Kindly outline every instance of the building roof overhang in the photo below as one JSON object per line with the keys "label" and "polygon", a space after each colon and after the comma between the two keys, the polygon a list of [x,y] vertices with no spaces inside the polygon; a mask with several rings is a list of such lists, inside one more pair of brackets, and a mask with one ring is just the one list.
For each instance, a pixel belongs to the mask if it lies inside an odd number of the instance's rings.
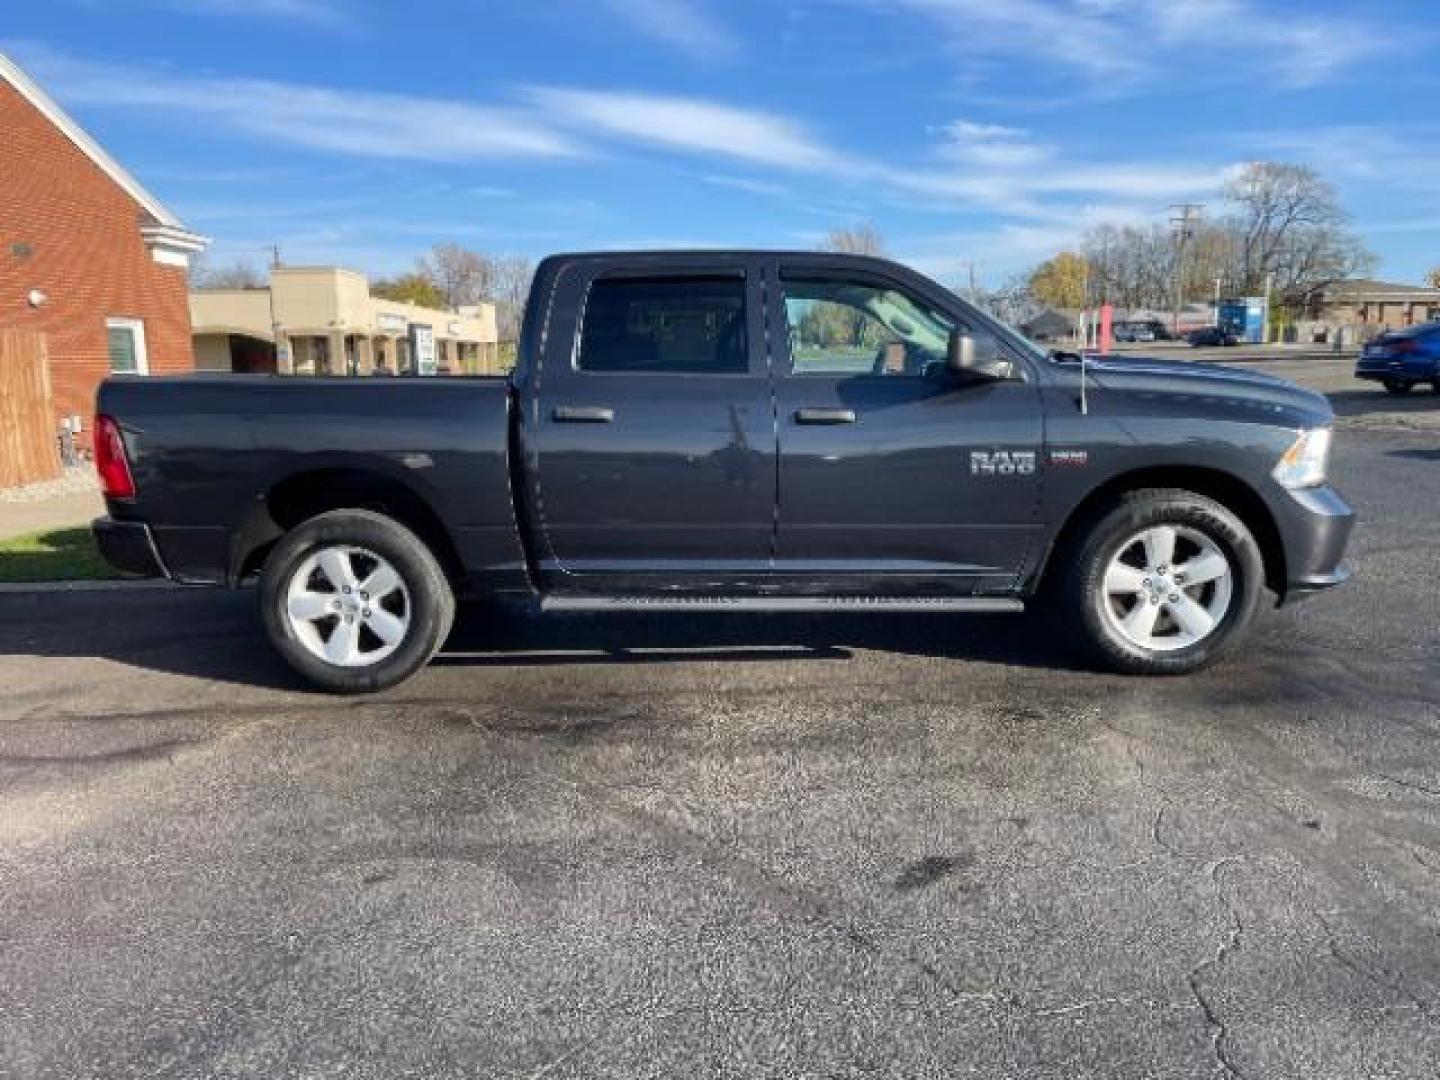
{"label": "building roof overhang", "polygon": [[209,239],[182,227],[160,224],[142,225],[140,229],[142,238],[157,263],[182,267],[188,266],[190,257],[204,250],[209,244]]}

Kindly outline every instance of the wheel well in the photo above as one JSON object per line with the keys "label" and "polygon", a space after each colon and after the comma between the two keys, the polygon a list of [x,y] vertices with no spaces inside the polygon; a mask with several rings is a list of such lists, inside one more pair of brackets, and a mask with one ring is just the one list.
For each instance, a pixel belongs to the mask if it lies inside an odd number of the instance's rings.
{"label": "wheel well", "polygon": [[1275,520],[1262,499],[1247,483],[1226,472],[1193,466],[1165,466],[1128,472],[1113,478],[1089,494],[1072,512],[1050,547],[1041,570],[1041,583],[1050,578],[1053,569],[1055,552],[1065,550],[1097,516],[1114,506],[1128,492],[1152,488],[1183,489],[1211,498],[1237,515],[1254,536],[1263,558],[1267,588],[1282,594],[1287,580],[1283,545]]}
{"label": "wheel well", "polygon": [[240,532],[244,541],[237,579],[258,573],[275,542],[285,533],[321,513],[344,509],[366,509],[387,515],[413,531],[431,550],[454,583],[463,578],[463,566],[448,530],[428,502],[405,483],[371,471],[344,468],[316,470],[291,476],[272,487],[260,500],[250,522]]}

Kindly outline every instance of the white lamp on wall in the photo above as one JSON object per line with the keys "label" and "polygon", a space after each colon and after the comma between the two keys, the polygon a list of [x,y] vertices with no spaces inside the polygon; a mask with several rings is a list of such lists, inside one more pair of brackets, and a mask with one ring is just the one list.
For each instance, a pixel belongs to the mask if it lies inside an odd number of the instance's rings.
{"label": "white lamp on wall", "polygon": [[44,304],[48,298],[46,293],[37,288],[29,290],[27,294],[27,302],[33,308],[38,308]]}

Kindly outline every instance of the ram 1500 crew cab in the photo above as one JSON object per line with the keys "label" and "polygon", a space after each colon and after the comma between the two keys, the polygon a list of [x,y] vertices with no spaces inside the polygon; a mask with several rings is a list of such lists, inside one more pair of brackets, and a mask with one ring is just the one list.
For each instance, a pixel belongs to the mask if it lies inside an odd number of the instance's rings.
{"label": "ram 1500 crew cab", "polygon": [[543,610],[1016,612],[1043,590],[1104,662],[1129,673],[1188,673],[1240,641],[1266,589],[1282,602],[1337,584],[1353,514],[1325,479],[1333,415],[1324,397],[1256,372],[1191,363],[1049,354],[928,279],[883,259],[809,252],[585,253],[550,257],[537,270],[513,373],[505,378],[112,377],[99,390],[95,451],[109,510],[93,529],[108,561],[128,572],[231,587],[258,575],[261,616],[272,643],[307,678],[337,692],[375,691],[410,676],[440,649],[463,593],[530,597]]}

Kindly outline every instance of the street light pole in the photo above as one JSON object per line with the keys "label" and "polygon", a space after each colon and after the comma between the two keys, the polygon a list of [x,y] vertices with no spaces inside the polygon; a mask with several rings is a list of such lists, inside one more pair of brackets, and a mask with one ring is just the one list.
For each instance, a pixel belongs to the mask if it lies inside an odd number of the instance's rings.
{"label": "street light pole", "polygon": [[1275,273],[1272,271],[1266,274],[1264,297],[1264,306],[1262,316],[1262,344],[1269,344],[1270,330],[1270,316],[1271,298]]}

